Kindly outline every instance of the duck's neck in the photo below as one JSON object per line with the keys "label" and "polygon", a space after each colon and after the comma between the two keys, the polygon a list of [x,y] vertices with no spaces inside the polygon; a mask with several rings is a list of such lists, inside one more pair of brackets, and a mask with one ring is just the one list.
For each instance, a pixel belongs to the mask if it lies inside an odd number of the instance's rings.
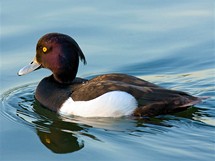
{"label": "duck's neck", "polygon": [[75,78],[76,76],[77,70],[75,73],[74,71],[69,73],[68,72],[64,72],[56,74],[53,74],[55,80],[60,83],[63,84],[71,84]]}
{"label": "duck's neck", "polygon": [[63,84],[71,84],[76,77],[77,71],[78,71],[79,61],[78,57],[74,57],[76,58],[73,58],[67,61],[61,61],[63,62],[60,66],[60,67],[57,71],[53,72],[53,75],[56,81]]}

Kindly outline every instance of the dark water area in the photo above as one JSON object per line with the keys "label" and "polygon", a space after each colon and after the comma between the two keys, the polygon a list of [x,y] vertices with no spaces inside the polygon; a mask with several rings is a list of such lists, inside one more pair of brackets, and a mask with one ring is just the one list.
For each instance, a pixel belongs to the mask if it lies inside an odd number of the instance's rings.
{"label": "dark water area", "polygon": [[[49,160],[54,161],[65,160],[148,160],[152,161],[163,160],[177,161],[181,160],[198,161],[211,161],[215,159],[215,2],[211,0],[188,0],[174,1],[166,0],[162,1],[156,0],[148,1],[142,0],[132,1],[126,0],[112,1],[88,1],[84,0],[78,1],[71,1],[65,0],[59,1],[33,1],[21,0],[17,1],[3,0],[0,4],[0,82],[0,124],[0,161],[24,161]],[[40,106],[34,98],[34,92],[39,81],[51,73],[43,69],[19,78],[16,74],[19,69],[31,62],[35,54],[35,46],[38,39],[47,32],[60,32],[72,36],[78,43],[85,54],[88,64],[80,66],[78,77],[91,78],[102,73],[124,73],[136,76],[166,88],[184,91],[196,96],[209,96],[203,102],[183,112],[177,114],[138,119],[125,117],[121,118],[95,118],[67,117],[60,116]]]}

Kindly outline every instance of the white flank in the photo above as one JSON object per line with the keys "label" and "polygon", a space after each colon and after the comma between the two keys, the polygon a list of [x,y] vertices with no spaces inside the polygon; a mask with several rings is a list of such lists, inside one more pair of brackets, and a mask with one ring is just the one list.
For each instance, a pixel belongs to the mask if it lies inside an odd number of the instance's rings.
{"label": "white flank", "polygon": [[74,102],[72,98],[70,98],[64,102],[64,103],[59,110],[59,114],[66,115],[74,115],[84,117],[119,117],[124,116],[131,115],[137,106],[137,102],[135,98],[130,94],[122,91],[112,91],[107,93],[106,93],[94,99],[87,101],[75,101]]}

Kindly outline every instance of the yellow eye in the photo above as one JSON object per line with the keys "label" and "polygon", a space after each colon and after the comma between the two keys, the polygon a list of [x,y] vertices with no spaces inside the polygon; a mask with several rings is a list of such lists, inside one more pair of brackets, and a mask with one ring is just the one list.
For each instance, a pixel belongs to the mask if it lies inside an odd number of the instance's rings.
{"label": "yellow eye", "polygon": [[42,49],[44,53],[46,53],[48,49],[46,48],[48,47],[43,47]]}

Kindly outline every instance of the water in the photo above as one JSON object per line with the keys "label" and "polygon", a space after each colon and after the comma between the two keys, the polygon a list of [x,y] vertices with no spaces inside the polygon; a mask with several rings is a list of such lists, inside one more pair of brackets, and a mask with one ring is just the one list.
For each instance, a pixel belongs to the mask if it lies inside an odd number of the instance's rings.
{"label": "water", "polygon": [[[21,0],[17,1],[3,0],[1,4],[1,40],[0,48],[1,56],[1,78],[0,139],[0,160],[10,161],[15,160],[25,161],[32,160],[136,160],[182,160],[209,161],[215,159],[215,91],[215,45],[214,41],[215,35],[215,2],[211,0],[191,0],[173,1],[169,0],[161,1],[157,0],[149,1],[142,0],[132,1],[126,0],[112,1],[100,1],[94,0],[89,2],[84,0],[78,1],[33,1]],[[210,98],[184,112],[173,115],[160,116],[153,118],[143,119],[121,118],[97,118],[91,119],[77,117],[67,118],[59,116],[39,106],[34,99],[34,91],[39,81],[51,73],[46,70],[40,70],[20,78],[16,74],[19,69],[31,61],[35,53],[35,45],[38,39],[47,32],[60,32],[70,35],[78,42],[86,56],[88,62],[87,66],[81,65],[78,76],[89,78],[99,74],[117,72],[130,74],[155,83],[163,87],[185,91],[197,96],[209,96]]]}

